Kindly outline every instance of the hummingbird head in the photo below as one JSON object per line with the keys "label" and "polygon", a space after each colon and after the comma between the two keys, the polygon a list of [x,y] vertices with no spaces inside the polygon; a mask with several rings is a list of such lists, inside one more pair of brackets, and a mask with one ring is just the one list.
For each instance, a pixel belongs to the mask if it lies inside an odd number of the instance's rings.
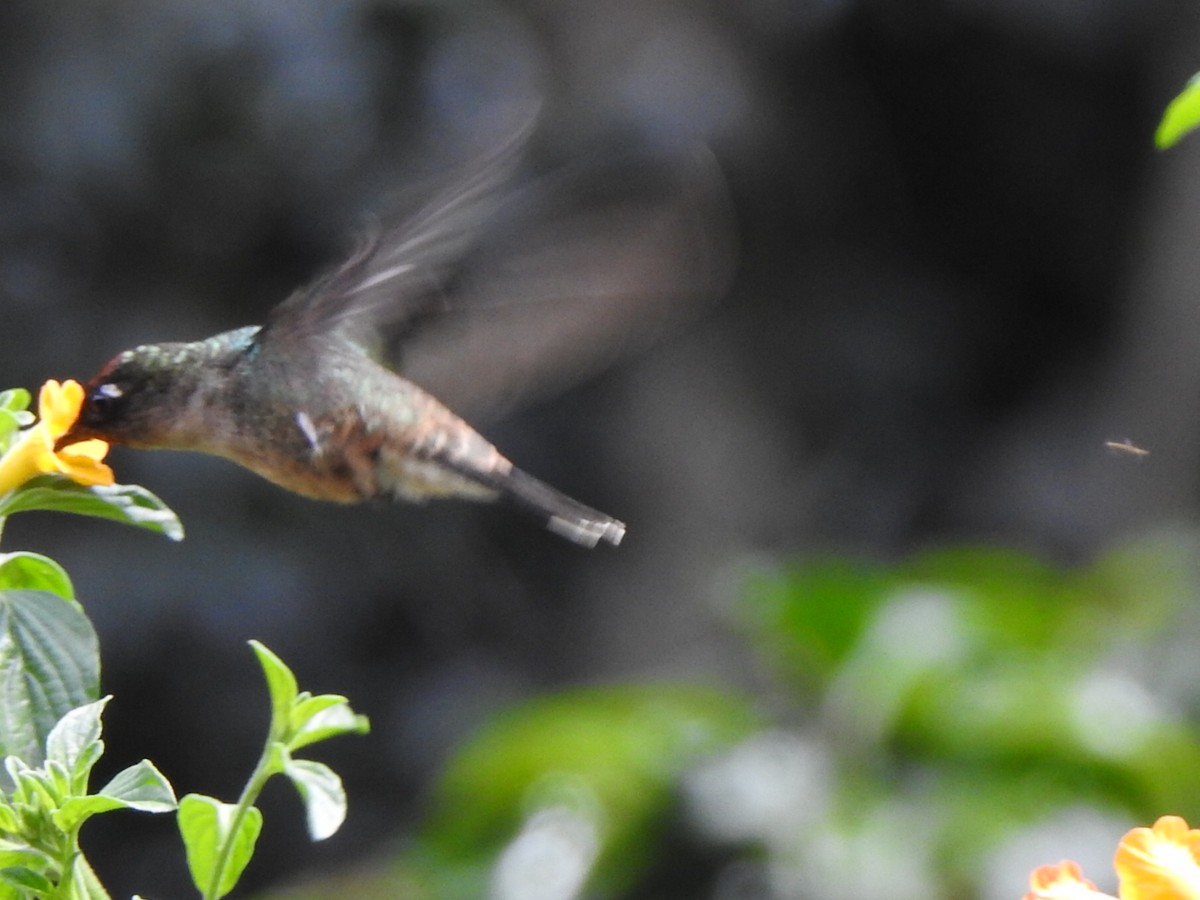
{"label": "hummingbird head", "polygon": [[85,385],[85,394],[78,418],[70,430],[56,442],[56,450],[85,439],[98,438],[108,442],[140,447],[160,446],[167,443],[174,411],[188,398],[178,396],[184,388],[176,376],[178,368],[171,365],[170,345],[148,345],[118,354]]}

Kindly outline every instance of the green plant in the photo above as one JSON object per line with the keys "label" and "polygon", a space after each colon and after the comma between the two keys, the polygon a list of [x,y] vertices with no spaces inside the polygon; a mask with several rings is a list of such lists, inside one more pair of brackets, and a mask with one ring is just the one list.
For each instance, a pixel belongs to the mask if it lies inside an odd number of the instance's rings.
{"label": "green plant", "polygon": [[[0,554],[0,753],[5,761],[0,777],[0,900],[100,900],[108,895],[78,846],[80,830],[90,817],[119,808],[158,813],[175,811],[193,880],[204,899],[214,900],[231,892],[252,855],[262,819],[254,804],[268,778],[279,773],[294,783],[305,805],[310,836],[317,841],[335,833],[346,815],[346,799],[339,777],[324,764],[295,756],[296,751],[338,734],[368,731],[367,719],[354,713],[343,696],[302,693],[286,664],[258,642],[251,642],[267,681],[271,706],[270,725],[263,752],[237,802],[229,804],[201,794],[188,794],[177,802],[170,782],[146,759],[128,767],[95,792],[89,788],[91,771],[104,752],[101,717],[110,697],[99,697],[99,642],[66,572],[51,558],[24,551]],[[40,421],[29,412],[30,394],[22,389],[0,392],[0,532],[8,515],[20,511],[47,510],[96,516],[146,528],[178,541],[184,535],[179,519],[161,500],[141,487],[115,484],[111,469],[102,462],[108,446],[93,440],[57,452],[53,445],[77,415],[83,392],[78,384],[48,382],[40,394]]]}
{"label": "green plant", "polygon": [[1160,149],[1166,149],[1172,146],[1200,124],[1200,73],[1196,73],[1189,81],[1182,91],[1168,104],[1155,135],[1155,144]]}
{"label": "green plant", "polygon": [[269,733],[262,754],[236,803],[230,804],[199,794],[188,794],[179,800],[178,823],[187,851],[188,865],[195,883],[205,900],[223,897],[232,890],[251,857],[263,821],[254,804],[269,777],[281,773],[293,783],[305,803],[310,837],[315,841],[329,837],[339,829],[346,815],[346,798],[339,776],[321,762],[295,758],[294,751],[339,734],[368,731],[367,719],[352,712],[347,699],[338,695],[315,695],[299,691],[294,675],[282,661],[259,642],[251,641],[268,683],[272,712]]}

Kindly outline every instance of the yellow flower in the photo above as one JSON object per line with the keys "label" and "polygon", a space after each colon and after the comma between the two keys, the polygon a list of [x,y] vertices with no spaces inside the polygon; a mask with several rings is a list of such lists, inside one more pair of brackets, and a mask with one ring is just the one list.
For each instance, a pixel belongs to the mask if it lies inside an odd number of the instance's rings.
{"label": "yellow flower", "polygon": [[1176,816],[1163,816],[1158,819],[1152,828],[1136,828],[1127,833],[1119,845],[1114,862],[1121,881],[1121,900],[1200,900],[1200,830],[1189,829],[1186,821]]}
{"label": "yellow flower", "polygon": [[1072,861],[1064,860],[1058,864],[1041,866],[1032,873],[1030,879],[1030,890],[1022,900],[1114,900],[1109,896],[1098,891],[1092,882],[1084,878],[1078,864]]}
{"label": "yellow flower", "polygon": [[[1162,816],[1151,828],[1141,827],[1132,829],[1122,839],[1115,854],[1114,863],[1120,881],[1119,900],[1200,900],[1200,830],[1189,828],[1186,821],[1176,816]],[[1030,875],[1030,890],[1023,900],[1113,900],[1109,896],[1098,891],[1092,883],[1084,878],[1077,863],[1064,861],[1055,866],[1041,866]]]}
{"label": "yellow flower", "polygon": [[78,416],[84,397],[83,387],[77,382],[69,380],[61,384],[50,379],[43,385],[39,397],[39,421],[21,434],[19,439],[0,460],[0,495],[7,493],[39,474],[60,473],[83,485],[111,485],[114,481],[113,470],[102,462],[109,448],[106,442],[94,439],[78,442],[58,451],[54,449],[55,442],[68,432]]}

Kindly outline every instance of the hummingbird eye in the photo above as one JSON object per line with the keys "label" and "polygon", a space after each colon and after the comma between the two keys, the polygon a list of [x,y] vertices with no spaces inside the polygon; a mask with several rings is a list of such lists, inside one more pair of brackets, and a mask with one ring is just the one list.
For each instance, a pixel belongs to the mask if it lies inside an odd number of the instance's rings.
{"label": "hummingbird eye", "polygon": [[93,389],[88,397],[88,406],[94,417],[98,419],[105,419],[115,414],[125,395],[125,390],[118,384],[114,382],[106,382]]}

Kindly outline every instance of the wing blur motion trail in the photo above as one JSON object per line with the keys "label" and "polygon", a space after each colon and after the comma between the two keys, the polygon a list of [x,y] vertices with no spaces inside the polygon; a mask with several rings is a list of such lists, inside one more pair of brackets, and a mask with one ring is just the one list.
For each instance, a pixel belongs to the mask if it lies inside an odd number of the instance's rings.
{"label": "wing blur motion trail", "polygon": [[608,166],[579,181],[579,189],[556,191],[553,184],[539,197],[522,204],[517,224],[491,231],[462,270],[445,300],[450,312],[435,319],[402,348],[402,371],[469,418],[493,418],[515,405],[564,389],[631,351],[642,348],[671,327],[711,307],[729,285],[734,264],[733,226],[722,175],[712,155],[703,147],[664,159],[641,159]]}
{"label": "wing blur motion trail", "polygon": [[346,262],[288,298],[271,313],[261,333],[261,344],[348,339],[372,353],[391,347],[384,361],[470,419],[493,418],[517,403],[566,387],[632,349],[643,346],[673,323],[708,307],[726,287],[733,267],[732,234],[723,178],[710,153],[702,146],[663,158],[631,158],[523,185],[513,184],[532,131],[527,124],[409,215],[376,224]]}
{"label": "wing blur motion trail", "polygon": [[429,199],[422,207],[387,226],[376,220],[346,262],[295,292],[271,311],[263,328],[262,339],[292,343],[323,338],[348,340],[374,350],[381,330],[401,331],[430,307],[502,199],[502,188],[515,172],[534,125],[530,119],[491,152],[472,163],[458,179]]}

